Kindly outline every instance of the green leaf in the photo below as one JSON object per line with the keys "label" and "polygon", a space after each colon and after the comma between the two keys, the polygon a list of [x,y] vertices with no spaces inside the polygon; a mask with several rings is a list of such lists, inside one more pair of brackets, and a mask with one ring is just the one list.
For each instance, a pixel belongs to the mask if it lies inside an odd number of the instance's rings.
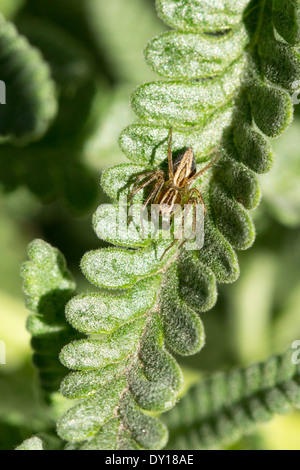
{"label": "green leaf", "polygon": [[289,43],[293,45],[300,43],[300,5],[299,0],[273,0],[274,22],[275,27],[281,36]]}
{"label": "green leaf", "polygon": [[236,162],[230,158],[224,157],[220,162],[216,168],[215,177],[227,186],[235,200],[242,204],[247,209],[254,209],[259,204],[261,197],[260,185],[256,176],[255,173],[249,170],[242,164]]}
{"label": "green leaf", "polygon": [[108,421],[95,436],[80,446],[80,450],[112,450],[117,449],[118,445],[118,439],[120,427],[120,421],[117,419],[113,419]]}
{"label": "green leaf", "polygon": [[[131,289],[118,294],[105,292],[101,295],[87,294],[73,298],[67,308],[67,317],[81,329],[93,335],[91,338],[73,342],[64,347],[60,355],[62,363],[70,368],[79,370],[68,375],[61,385],[61,391],[66,398],[82,399],[62,416],[58,424],[59,435],[64,439],[71,441],[78,441],[79,449],[89,449],[109,446],[119,449],[137,449],[141,446],[160,448],[166,443],[166,431],[163,425],[156,419],[145,416],[136,404],[151,411],[164,411],[174,406],[183,382],[182,374],[176,362],[165,349],[164,342],[163,326],[160,318],[154,311],[161,280],[161,276],[154,276],[138,283]],[[115,305],[114,311],[117,323],[109,322],[104,329],[97,322],[105,320],[97,313],[105,310],[105,305]],[[78,322],[76,314],[79,310],[84,313],[85,309],[88,314]],[[93,336],[105,329],[110,333]],[[123,395],[128,388],[132,393]],[[149,296],[151,288],[153,296],[151,301]],[[116,409],[119,409],[119,418],[116,417]],[[91,307],[96,309],[93,317]],[[96,403],[101,403],[94,412]],[[140,288],[144,288],[143,295]]]}
{"label": "green leaf", "polygon": [[141,281],[134,285],[133,289],[129,289],[124,293],[119,291],[111,293],[106,291],[100,294],[84,294],[74,297],[68,304],[66,308],[66,317],[70,324],[79,331],[86,333],[108,333],[113,331],[125,324],[140,317],[153,307],[156,300],[157,290],[161,281],[161,276],[157,276]]}
{"label": "green leaf", "polygon": [[[92,251],[85,254],[81,264],[83,272],[90,282],[98,287],[115,288],[125,288],[130,287],[143,278],[150,275],[156,274],[163,265],[165,260],[161,260],[161,257],[168,246],[170,242],[162,243],[139,250],[126,250],[114,248],[110,248]],[[165,257],[171,256],[172,250]]]}
{"label": "green leaf", "polygon": [[149,43],[145,51],[145,57],[149,65],[159,74],[169,78],[181,78],[193,79],[209,77],[223,73],[229,65],[243,54],[243,50],[248,41],[247,31],[243,27],[236,31],[234,30],[227,35],[218,36],[198,35],[194,34],[173,32],[160,35]]}
{"label": "green leaf", "polygon": [[168,346],[175,352],[182,355],[192,355],[199,351],[204,345],[205,339],[204,328],[202,323],[197,314],[190,308],[189,308],[181,298],[179,292],[174,291],[174,284],[178,283],[176,266],[173,266],[166,275],[167,280],[162,289],[161,298],[161,311],[164,327],[164,332]]}
{"label": "green leaf", "polygon": [[271,87],[257,81],[251,85],[248,90],[249,99],[251,104],[253,116],[256,124],[263,133],[270,137],[277,137],[283,133],[293,120],[293,105],[289,94],[280,88]]}
{"label": "green leaf", "polygon": [[110,364],[98,370],[90,370],[68,374],[63,381],[60,388],[61,393],[67,398],[74,399],[83,398],[93,394],[102,389],[105,384],[112,381],[116,377],[117,377],[123,373],[128,365],[126,361],[124,363],[116,364]]}
{"label": "green leaf", "polygon": [[[135,162],[140,162],[146,165],[157,165],[166,159],[168,143],[168,136],[169,130],[165,127],[154,125],[135,124],[126,128],[121,134],[119,142],[123,151],[129,159]],[[188,128],[182,129],[174,129],[173,134],[173,148],[175,152],[192,145],[196,158],[205,156],[220,140],[224,131],[231,122],[233,109],[232,110],[233,103],[232,102],[219,110],[202,126],[193,127],[192,130]],[[118,166],[108,169],[107,172],[117,170]],[[102,183],[106,192],[106,178]],[[112,193],[108,193],[111,197],[116,198]],[[111,179],[111,187],[113,187],[113,179]],[[115,182],[118,181],[117,175]]]}
{"label": "green leaf", "polygon": [[247,249],[253,244],[255,236],[255,229],[252,221],[248,213],[237,203],[233,200],[226,186],[219,182],[215,181],[211,185],[211,202],[214,215],[216,219],[216,223],[220,231],[230,243],[234,247],[240,250]]}
{"label": "green leaf", "polygon": [[154,232],[154,228],[153,223],[141,219],[140,206],[136,206],[136,201],[132,208],[132,222],[128,225],[128,209],[127,205],[122,207],[118,205],[113,206],[110,204],[100,206],[94,214],[93,223],[96,234],[101,239],[119,246],[138,247],[147,247],[151,242],[150,234]]}
{"label": "green leaf", "polygon": [[71,343],[63,348],[60,357],[61,361],[65,366],[75,370],[97,369],[113,363],[120,362],[126,359],[126,357],[135,351],[145,324],[145,318],[141,318],[118,329],[117,331],[105,336],[101,339],[87,339],[81,340]]}
{"label": "green leaf", "polygon": [[241,82],[241,76],[245,67],[245,60],[242,58],[234,63],[222,76],[205,81],[198,82],[160,81],[143,85],[136,90],[132,96],[132,106],[139,118],[166,123],[170,125],[182,125],[189,126],[204,123],[205,119],[211,115],[215,108],[219,108],[227,104],[232,98],[235,91]]}
{"label": "green leaf", "polygon": [[26,440],[15,449],[16,450],[26,450],[33,451],[40,450],[44,450],[43,445],[43,441],[38,437],[33,437],[31,438]]}
{"label": "green leaf", "polygon": [[117,380],[114,380],[105,387],[102,390],[91,397],[84,400],[68,410],[59,421],[57,427],[57,432],[62,439],[70,441],[80,441],[94,435],[104,424],[108,422],[112,415],[115,408],[119,404],[120,397],[126,384],[125,379],[121,379]]}
{"label": "green leaf", "polygon": [[140,363],[130,371],[131,391],[138,405],[143,409],[158,412],[163,412],[172,407],[176,404],[177,395],[180,391],[183,385],[183,376],[181,371],[177,364],[170,354],[164,350],[164,335],[163,326],[158,315],[153,315],[142,342],[140,352]]}
{"label": "green leaf", "polygon": [[73,293],[75,288],[75,284],[66,266],[65,260],[63,256],[58,250],[41,240],[36,240],[28,246],[28,254],[30,261],[24,263],[21,272],[24,279],[24,290],[27,297],[27,307],[32,311],[39,314],[45,313],[51,317],[58,315],[62,315],[66,301]]}
{"label": "green leaf", "polygon": [[293,407],[298,407],[300,402],[299,367],[292,362],[292,350],[288,350],[284,355],[273,357],[261,364],[255,364],[245,369],[233,370],[226,373],[216,373],[191,388],[175,409],[169,412],[164,419],[170,430],[170,440],[168,444],[169,449],[201,449],[216,448],[234,443],[243,435],[252,433],[258,424],[267,422],[277,413],[284,414],[290,412]]}
{"label": "green leaf", "polygon": [[26,306],[35,315],[28,316],[27,327],[32,336],[32,346],[34,350],[33,361],[39,372],[41,386],[45,393],[45,399],[50,398],[51,393],[58,390],[60,382],[65,374],[65,369],[58,360],[58,355],[67,337],[71,340],[79,335],[66,324],[64,316],[65,305],[75,293],[75,283],[67,268],[64,257],[58,250],[41,240],[36,240],[28,246],[28,254],[30,261],[26,261],[22,267],[21,273],[24,280],[23,289],[26,295]]}
{"label": "green leaf", "polygon": [[291,91],[294,89],[294,83],[299,79],[300,73],[300,55],[298,50],[278,41],[270,39],[260,44],[260,51],[262,58],[262,69],[265,76],[270,81]]}
{"label": "green leaf", "polygon": [[156,418],[143,414],[141,410],[136,406],[132,398],[131,394],[127,393],[124,398],[120,409],[120,413],[124,421],[125,427],[131,431],[133,438],[143,447],[147,449],[159,449],[166,444],[168,436],[167,430],[163,424]]}
{"label": "green leaf", "polygon": [[200,263],[197,255],[195,251],[188,251],[184,250],[181,254],[178,261],[178,272],[180,295],[188,305],[198,313],[201,313],[210,310],[215,305],[217,298],[217,290],[215,277],[211,270],[201,263]]}
{"label": "green leaf", "polygon": [[50,72],[49,68],[38,51],[29,45],[26,39],[20,35],[12,24],[6,21],[0,15],[0,39],[1,61],[0,74],[6,88],[6,104],[0,106],[0,137],[4,140],[10,140],[16,142],[26,142],[40,138],[45,132],[56,113],[57,107],[55,86],[50,76]]}
{"label": "green leaf", "polygon": [[128,196],[131,190],[134,181],[130,181],[135,175],[144,171],[144,167],[141,165],[120,164],[113,167],[109,168],[103,172],[101,179],[101,184],[105,192],[112,198],[118,200],[123,197]]}
{"label": "green leaf", "polygon": [[222,0],[213,3],[209,0],[157,0],[157,10],[162,19],[170,26],[176,29],[199,32],[214,32],[217,30],[226,30],[236,25],[241,22],[243,11],[249,2],[249,0],[237,0],[233,2],[229,0]]}

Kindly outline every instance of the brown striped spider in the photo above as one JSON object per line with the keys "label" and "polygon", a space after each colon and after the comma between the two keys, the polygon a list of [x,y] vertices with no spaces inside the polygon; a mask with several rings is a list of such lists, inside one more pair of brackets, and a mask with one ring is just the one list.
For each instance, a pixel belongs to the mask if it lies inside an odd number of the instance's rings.
{"label": "brown striped spider", "polygon": [[[141,212],[142,214],[149,203],[159,205],[159,212],[162,217],[170,218],[175,215],[175,207],[179,206],[183,209],[185,205],[191,205],[193,209],[193,233],[195,233],[196,225],[197,205],[202,204],[204,214],[208,213],[201,193],[197,188],[191,188],[192,183],[200,176],[212,167],[218,158],[214,159],[197,173],[196,168],[196,162],[193,149],[190,147],[185,150],[173,161],[172,150],[172,129],[171,127],[169,133],[168,152],[168,172],[159,169],[143,173],[137,176],[130,195],[130,209],[132,209],[133,201],[136,194],[144,188],[153,183],[153,186],[142,207]],[[161,260],[165,254],[178,240],[175,239],[162,255]],[[189,240],[185,238],[180,244],[178,250]],[[183,214],[182,226],[184,222],[184,216]],[[130,215],[129,222],[132,218]]]}

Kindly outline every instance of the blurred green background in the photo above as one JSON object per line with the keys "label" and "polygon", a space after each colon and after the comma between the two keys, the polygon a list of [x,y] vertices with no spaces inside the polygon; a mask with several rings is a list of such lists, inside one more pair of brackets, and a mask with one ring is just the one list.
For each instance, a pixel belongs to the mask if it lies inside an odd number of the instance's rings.
{"label": "blurred green background", "polygon": [[[142,51],[148,40],[166,28],[155,15],[154,0],[33,0],[0,0],[0,10],[6,18],[14,22],[31,43],[40,49],[51,68],[59,94],[59,110],[57,118],[45,136],[38,142],[22,148],[3,143],[0,148],[0,244],[1,248],[0,279],[0,339],[7,344],[7,365],[0,365],[0,449],[12,449],[24,439],[48,427],[47,412],[39,398],[36,376],[31,364],[30,338],[25,328],[26,312],[19,269],[26,256],[26,245],[39,236],[62,250],[81,290],[92,289],[79,270],[79,261],[85,251],[101,246],[92,229],[91,220],[95,207],[106,200],[99,186],[101,169],[126,160],[116,143],[121,130],[136,119],[129,105],[130,92],[139,84],[155,77],[143,60]],[[257,228],[257,238],[253,249],[240,253],[241,277],[234,285],[220,288],[217,306],[202,317],[206,327],[207,345],[199,355],[179,361],[184,367],[188,385],[199,379],[201,374],[263,360],[273,353],[282,352],[300,337],[300,109],[298,105],[294,123],[283,137],[273,142],[276,155],[273,171],[261,178],[264,198],[259,208],[253,214]],[[300,411],[260,427],[255,435],[247,437],[235,445],[233,449],[300,450]]]}

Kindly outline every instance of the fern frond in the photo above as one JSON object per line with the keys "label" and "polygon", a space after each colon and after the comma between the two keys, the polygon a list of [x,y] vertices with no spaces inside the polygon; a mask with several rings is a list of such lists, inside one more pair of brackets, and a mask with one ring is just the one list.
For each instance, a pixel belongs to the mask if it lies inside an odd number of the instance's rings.
{"label": "fern frond", "polygon": [[[21,186],[26,188],[45,204],[55,200],[62,200],[72,212],[81,213],[90,208],[97,195],[97,179],[93,171],[83,159],[83,143],[94,122],[93,109],[96,101],[101,100],[104,87],[103,79],[99,77],[97,86],[93,68],[92,58],[83,45],[65,30],[53,22],[21,12],[17,18],[15,23],[20,35],[15,31],[16,39],[10,38],[11,43],[1,45],[6,58],[0,66],[0,79],[5,80],[7,91],[7,103],[0,106],[0,138],[2,122],[13,131],[13,126],[44,126],[44,130],[32,136],[21,135],[16,139],[5,136],[5,141],[12,140],[2,145],[0,161],[0,182],[6,192],[10,192]],[[51,120],[51,126],[44,122],[42,111],[46,113],[54,99],[58,110]],[[21,153],[19,147],[15,145],[16,140],[30,144],[23,147]],[[5,51],[7,46],[13,54],[13,60]],[[4,67],[8,67],[9,79],[5,74]],[[22,57],[26,49],[26,64]],[[52,87],[53,97],[49,95]],[[11,31],[16,28],[11,25]]]}
{"label": "fern frond", "polygon": [[18,33],[14,25],[4,19],[1,14],[0,19],[0,47],[1,53],[0,78],[5,84],[6,103],[0,105],[0,139],[16,142],[26,142],[38,139],[44,134],[55,115],[57,110],[56,90],[50,74],[50,69],[39,52],[29,44],[25,38]]}
{"label": "fern frond", "polygon": [[275,414],[286,414],[296,407],[300,407],[300,367],[292,362],[292,349],[281,355],[272,357],[262,364],[255,364],[245,369],[239,369],[224,373],[216,373],[192,387],[176,407],[165,415],[163,420],[168,427],[170,432],[169,449],[209,449],[232,444],[244,435],[252,433],[260,423],[264,423],[272,419]]}
{"label": "fern frond", "polygon": [[[300,64],[297,50],[275,35],[271,0],[241,1],[157,0],[159,15],[176,30],[159,36],[148,44],[145,53],[149,65],[166,79],[144,84],[135,90],[132,96],[132,107],[142,122],[128,127],[121,133],[120,146],[133,164],[118,165],[105,171],[102,178],[102,187],[115,201],[130,194],[134,175],[157,167],[166,160],[169,128],[173,126],[173,153],[188,147],[193,147],[199,169],[207,162],[209,152],[216,147],[221,156],[217,165],[199,181],[207,208],[204,245],[200,251],[181,250],[179,254],[174,247],[161,259],[169,241],[140,240],[135,231],[119,230],[122,214],[116,213],[117,207],[100,207],[94,217],[94,228],[100,238],[121,247],[90,251],[82,259],[82,269],[89,282],[102,289],[99,293],[77,296],[67,305],[67,317],[74,327],[88,334],[88,338],[68,344],[61,352],[61,362],[74,371],[62,383],[61,391],[65,396],[80,400],[59,419],[58,432],[61,438],[76,443],[76,448],[106,448],[117,449],[160,448],[166,444],[167,430],[163,424],[143,411],[163,412],[173,407],[182,384],[182,373],[169,351],[184,355],[195,354],[204,346],[205,336],[199,313],[209,310],[216,301],[216,284],[234,282],[239,272],[236,251],[250,248],[254,241],[255,231],[249,211],[257,206],[261,197],[257,174],[270,170],[272,162],[272,150],[266,136],[278,137],[292,121],[293,107],[289,93],[291,86],[278,55],[274,58],[266,44],[274,43],[293,71],[293,77],[300,74]],[[139,228],[138,218],[134,215],[134,221]],[[285,9],[282,14],[290,15]]]}
{"label": "fern frond", "polygon": [[32,336],[31,344],[34,351],[33,362],[38,369],[41,386],[46,400],[50,398],[52,393],[59,390],[60,383],[67,370],[59,362],[58,355],[67,338],[71,340],[78,337],[78,333],[71,328],[65,320],[64,311],[66,303],[75,295],[75,283],[66,266],[65,259],[59,251],[42,240],[35,240],[28,246],[28,254],[30,261],[26,261],[22,267],[21,273],[24,280],[23,289],[26,295],[26,306],[33,314],[27,319],[27,328]]}

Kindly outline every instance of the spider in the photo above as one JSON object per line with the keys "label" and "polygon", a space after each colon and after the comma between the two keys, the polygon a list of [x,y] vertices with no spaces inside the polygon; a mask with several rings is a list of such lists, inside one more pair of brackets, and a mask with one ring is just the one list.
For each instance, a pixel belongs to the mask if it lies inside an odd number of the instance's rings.
{"label": "spider", "polygon": [[[172,151],[172,129],[170,127],[168,145],[168,172],[159,169],[142,173],[137,175],[130,195],[130,208],[132,208],[134,198],[138,192],[152,183],[153,186],[142,207],[141,212],[142,214],[150,202],[159,206],[159,213],[164,217],[171,219],[175,214],[175,208],[179,206],[182,208],[189,203],[193,208],[193,233],[195,233],[196,226],[197,206],[200,202],[206,215],[207,211],[201,192],[195,188],[191,188],[192,183],[200,176],[213,166],[217,159],[216,158],[198,172],[196,170],[196,162],[193,150],[190,146],[173,160]],[[162,255],[161,260],[166,253],[178,240],[175,239]],[[185,238],[180,244],[178,250],[189,240]],[[133,217],[130,215],[129,223]],[[183,214],[182,225],[184,221],[184,216]]]}

